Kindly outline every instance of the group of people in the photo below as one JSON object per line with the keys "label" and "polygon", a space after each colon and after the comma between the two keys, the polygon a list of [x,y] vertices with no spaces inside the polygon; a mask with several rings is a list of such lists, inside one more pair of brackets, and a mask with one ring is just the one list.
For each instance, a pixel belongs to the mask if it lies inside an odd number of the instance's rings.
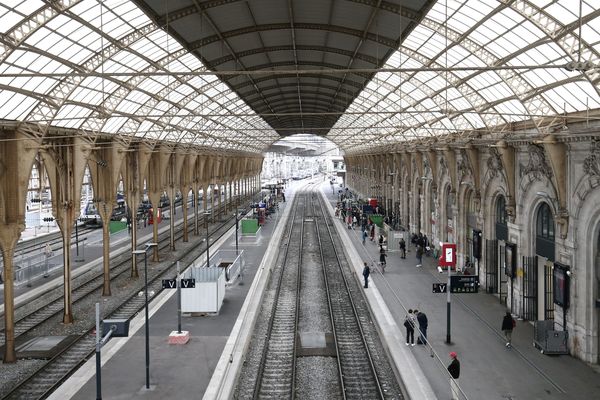
{"label": "group of people", "polygon": [[415,330],[418,329],[419,335],[416,344],[427,344],[427,334],[428,320],[426,314],[416,309],[409,309],[406,317],[404,323],[406,330],[406,346],[415,346],[414,336]]}

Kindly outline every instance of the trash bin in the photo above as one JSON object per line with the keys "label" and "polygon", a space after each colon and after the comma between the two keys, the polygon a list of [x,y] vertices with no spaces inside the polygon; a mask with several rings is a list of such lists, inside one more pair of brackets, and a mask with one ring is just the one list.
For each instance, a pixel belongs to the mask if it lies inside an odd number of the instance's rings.
{"label": "trash bin", "polygon": [[568,354],[568,350],[567,346],[568,340],[568,331],[558,331],[554,329],[554,321],[550,320],[546,320],[542,321],[534,321],[534,341],[533,345],[540,350],[541,353],[546,354]]}

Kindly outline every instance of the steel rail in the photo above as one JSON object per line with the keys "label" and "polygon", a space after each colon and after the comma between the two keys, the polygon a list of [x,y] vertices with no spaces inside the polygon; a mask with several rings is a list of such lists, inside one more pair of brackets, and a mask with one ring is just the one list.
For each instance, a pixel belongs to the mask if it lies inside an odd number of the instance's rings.
{"label": "steel rail", "polygon": [[[322,226],[326,228],[329,240],[330,238],[333,252],[330,254],[336,259],[337,272],[336,276],[340,277],[340,280],[344,287],[347,294],[347,303],[350,307],[360,338],[369,367],[369,371],[375,384],[377,390],[376,394],[379,399],[385,399],[384,395],[385,391],[379,378],[367,340],[361,322],[352,294],[352,291],[344,273],[342,264],[333,238],[333,234],[330,225],[330,217],[325,214],[325,212],[322,198],[317,195],[317,200],[320,205],[320,209],[323,220]],[[343,372],[343,357],[348,357],[340,348],[338,340],[336,338],[336,350],[341,357],[338,358],[338,363],[340,370],[340,377],[341,385],[345,388],[344,397],[346,399],[346,388],[350,385],[346,385],[343,381],[345,380],[349,381],[352,377]],[[335,333],[339,328],[333,311],[334,309],[329,292],[330,288],[327,276],[327,271],[324,269],[324,274],[327,285],[329,306],[331,311],[332,323]],[[323,266],[328,265],[323,261]],[[321,240],[320,232],[319,234],[319,240]],[[324,253],[321,253],[322,258]]]}
{"label": "steel rail", "polygon": [[[273,337],[273,330],[277,323],[277,311],[283,306],[280,300],[283,283],[289,256],[290,256],[290,243],[293,243],[294,236],[293,235],[295,224],[297,219],[299,199],[296,196],[292,205],[294,211],[287,235],[287,241],[283,261],[279,272],[274,299],[270,313],[265,342],[260,359],[256,382],[254,390],[253,398],[257,399],[261,397],[261,393],[266,389],[265,380],[265,373],[267,361],[269,356],[271,340]],[[295,361],[298,311],[299,286],[297,282],[294,323],[293,363],[292,370],[295,370]],[[292,381],[287,398],[294,398],[294,387],[295,371],[292,374]],[[301,252],[301,243],[303,231],[303,215],[300,230],[300,239],[299,252]],[[301,264],[299,261],[296,267],[299,269]]]}
{"label": "steel rail", "polygon": [[[27,394],[32,392],[39,393],[38,399],[44,398],[52,392],[65,380],[84,362],[90,357],[95,350],[95,340],[89,338],[95,327],[95,321],[90,321],[90,328],[82,334],[67,347],[62,350],[8,392],[2,396],[2,399],[14,399],[33,398]],[[150,279],[149,283],[152,287],[154,294],[149,301],[155,298],[162,290],[162,278],[171,276],[175,274],[177,261],[173,261],[169,266],[160,270]],[[133,318],[145,305],[144,301],[140,306],[132,308],[127,304],[139,301],[138,289],[134,288],[122,303],[110,312],[110,316],[125,308],[129,308],[129,319]],[[210,233],[210,237],[218,235],[217,240],[227,233],[232,218],[231,216]],[[188,256],[193,257],[199,256],[205,251],[200,246],[190,246],[179,259],[183,259]],[[48,369],[49,375],[56,374],[53,369],[59,370],[60,377],[51,380],[39,377]],[[86,348],[85,356],[81,357],[80,345]],[[193,230],[193,224],[188,227],[189,232]],[[168,237],[163,240],[167,242],[168,248]],[[75,352],[74,356],[68,352]],[[66,362],[70,365],[65,367]],[[119,315],[123,318],[123,313]]]}

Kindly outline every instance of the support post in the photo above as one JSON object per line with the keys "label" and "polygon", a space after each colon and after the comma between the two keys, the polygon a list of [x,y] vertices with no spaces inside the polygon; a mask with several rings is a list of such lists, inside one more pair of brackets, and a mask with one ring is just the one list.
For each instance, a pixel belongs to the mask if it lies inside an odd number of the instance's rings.
{"label": "support post", "polygon": [[451,343],[451,266],[447,266],[448,275],[447,278],[447,324],[446,343],[449,344]]}

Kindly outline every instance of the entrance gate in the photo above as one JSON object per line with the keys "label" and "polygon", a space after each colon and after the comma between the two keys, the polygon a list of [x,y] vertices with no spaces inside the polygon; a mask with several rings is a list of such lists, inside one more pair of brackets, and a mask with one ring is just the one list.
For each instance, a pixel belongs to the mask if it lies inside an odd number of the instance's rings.
{"label": "entrance gate", "polygon": [[544,308],[544,320],[554,320],[554,310],[553,287],[553,275],[552,266],[547,263],[544,266],[544,281],[545,285],[544,296],[545,301]]}
{"label": "entrance gate", "polygon": [[522,299],[522,318],[526,320],[533,321],[537,320],[537,257],[535,256],[531,257],[523,256]]}
{"label": "entrance gate", "polygon": [[486,292],[491,294],[498,293],[498,254],[497,250],[498,246],[498,240],[493,240],[487,239],[485,252],[486,256],[486,264],[485,262],[486,270]]}
{"label": "entrance gate", "polygon": [[492,294],[499,294],[499,299],[500,303],[506,305],[507,303],[507,283],[506,276],[504,273],[504,269],[499,267],[504,265],[504,247],[502,243],[505,243],[494,239],[486,239],[486,262],[485,266],[486,280],[486,292]]}

